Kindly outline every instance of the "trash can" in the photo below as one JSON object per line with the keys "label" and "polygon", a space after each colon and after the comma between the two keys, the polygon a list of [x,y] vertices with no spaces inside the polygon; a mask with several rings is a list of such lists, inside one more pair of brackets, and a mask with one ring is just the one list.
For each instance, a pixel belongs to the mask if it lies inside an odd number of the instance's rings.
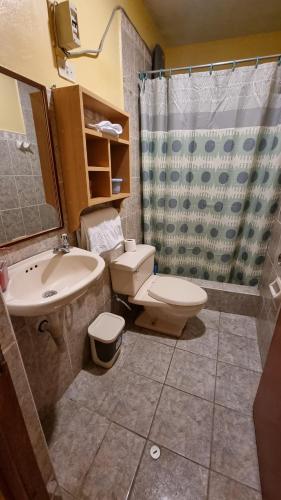
{"label": "trash can", "polygon": [[100,314],[88,328],[88,333],[90,338],[92,358],[95,363],[105,368],[110,368],[116,360],[120,352],[122,341],[122,333],[125,323],[124,318],[120,316],[106,312]]}

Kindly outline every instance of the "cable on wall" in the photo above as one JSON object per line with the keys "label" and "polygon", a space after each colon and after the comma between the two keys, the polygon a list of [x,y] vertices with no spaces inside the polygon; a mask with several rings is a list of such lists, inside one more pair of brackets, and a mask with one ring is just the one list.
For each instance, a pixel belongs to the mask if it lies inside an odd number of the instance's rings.
{"label": "cable on wall", "polygon": [[[63,53],[66,58],[75,58],[83,56],[87,56],[97,58],[102,52],[105,40],[112,23],[115,16],[116,12],[121,11],[125,15],[141,38],[142,38],[136,27],[128,15],[124,8],[120,5],[115,6],[112,11],[105,29],[99,44],[98,48],[92,49],[87,49],[67,50],[67,48],[60,45],[58,39],[57,33],[56,16],[56,9],[59,5],[58,1],[56,1],[50,5],[52,5],[53,13],[53,24],[55,40],[56,45]],[[146,46],[149,51],[150,50],[145,41],[142,39]]]}

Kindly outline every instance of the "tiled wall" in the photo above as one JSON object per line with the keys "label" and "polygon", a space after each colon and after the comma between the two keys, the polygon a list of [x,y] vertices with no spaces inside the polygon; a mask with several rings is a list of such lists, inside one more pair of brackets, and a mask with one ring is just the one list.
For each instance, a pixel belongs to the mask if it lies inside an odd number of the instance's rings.
{"label": "tiled wall", "polygon": [[206,308],[221,312],[256,317],[260,308],[260,292],[256,287],[224,283],[198,279],[194,278],[187,278],[191,281],[201,287],[207,292],[208,300]]}
{"label": "tiled wall", "polygon": [[280,308],[281,302],[280,298],[273,299],[269,289],[269,284],[276,279],[278,275],[281,279],[281,268],[278,264],[278,257],[281,252],[281,208],[279,214],[277,217],[273,226],[271,236],[268,247],[262,276],[260,284],[260,290],[262,303],[257,319],[257,325],[258,339],[262,362],[264,366],[274,330]]}
{"label": "tiled wall", "polygon": [[[51,206],[46,203],[36,136],[29,94],[37,89],[19,81],[18,86],[25,127],[27,134],[19,134],[11,132],[0,131],[0,244],[7,242],[25,235],[29,235],[58,226],[59,222],[57,211]],[[16,145],[17,140],[30,142],[30,149],[26,151],[18,149]]]}
{"label": "tiled wall", "polygon": [[138,95],[139,95],[138,84],[138,71],[147,70],[151,69],[151,55],[145,44],[124,13],[122,13],[121,24],[122,48],[123,81],[124,95],[124,105],[125,109],[130,115],[130,156],[132,183],[132,196],[124,202],[121,214],[124,233],[127,238],[135,238],[138,242],[142,242],[141,205],[141,190],[140,167],[140,144],[139,139],[140,135]]}
{"label": "tiled wall", "polygon": [[85,295],[65,307],[61,314],[60,318],[55,314],[49,315],[47,319],[49,323],[48,327],[54,336],[38,333],[37,325],[44,317],[28,318],[12,318],[16,336],[34,398],[40,417],[44,416],[61,396],[90,357],[89,343],[87,334],[88,326],[99,313],[111,310],[111,291],[108,270],[106,269],[101,278],[95,282]]}

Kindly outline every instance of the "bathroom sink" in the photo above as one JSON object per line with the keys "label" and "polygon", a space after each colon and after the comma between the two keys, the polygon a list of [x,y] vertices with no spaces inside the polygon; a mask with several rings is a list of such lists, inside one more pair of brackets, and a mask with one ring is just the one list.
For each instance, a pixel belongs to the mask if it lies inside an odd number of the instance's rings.
{"label": "bathroom sink", "polygon": [[101,275],[105,265],[104,260],[99,256],[90,252],[72,246],[69,253],[65,254],[54,254],[52,250],[47,251],[21,261],[9,267],[9,274],[10,280],[4,296],[9,313],[16,316],[34,316],[51,313],[58,308],[69,303],[83,294],[92,283],[95,280]]}

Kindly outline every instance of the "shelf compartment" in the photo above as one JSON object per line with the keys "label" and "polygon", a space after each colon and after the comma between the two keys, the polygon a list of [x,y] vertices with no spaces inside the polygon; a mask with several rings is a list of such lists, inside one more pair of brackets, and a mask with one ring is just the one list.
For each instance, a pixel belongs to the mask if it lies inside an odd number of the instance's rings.
{"label": "shelf compartment", "polygon": [[123,128],[123,132],[121,135],[121,139],[129,140],[129,115],[122,110],[115,106],[113,106],[105,100],[104,100],[87,90],[82,87],[82,94],[83,108],[91,110],[97,117],[98,120],[108,120],[113,123],[117,123],[121,124]]}
{"label": "shelf compartment", "polygon": [[106,139],[112,142],[116,142],[118,143],[125,144],[129,145],[129,140],[124,139],[121,137],[115,137],[109,134],[104,133],[96,130],[85,127],[84,130],[87,137],[94,137]]}
{"label": "shelf compartment", "polygon": [[120,194],[115,194],[111,196],[107,197],[101,197],[103,196],[92,198],[89,201],[89,206],[99,205],[100,204],[122,200],[129,197],[130,195],[130,193],[118,193]]}
{"label": "shelf compartment", "polygon": [[89,171],[89,199],[91,200],[95,198],[104,197],[111,197],[111,181],[110,172],[100,171]]}
{"label": "shelf compartment", "polygon": [[87,168],[89,172],[110,172],[110,171],[109,167],[100,167],[92,166],[88,166]]}
{"label": "shelf compartment", "polygon": [[111,178],[122,178],[123,180],[121,187],[122,193],[130,193],[130,174],[129,151],[129,146],[124,144],[116,143],[110,143],[111,171]]}
{"label": "shelf compartment", "polygon": [[94,136],[86,136],[86,143],[87,161],[88,167],[103,167],[109,169],[110,165],[109,152],[109,145],[106,139]]}

